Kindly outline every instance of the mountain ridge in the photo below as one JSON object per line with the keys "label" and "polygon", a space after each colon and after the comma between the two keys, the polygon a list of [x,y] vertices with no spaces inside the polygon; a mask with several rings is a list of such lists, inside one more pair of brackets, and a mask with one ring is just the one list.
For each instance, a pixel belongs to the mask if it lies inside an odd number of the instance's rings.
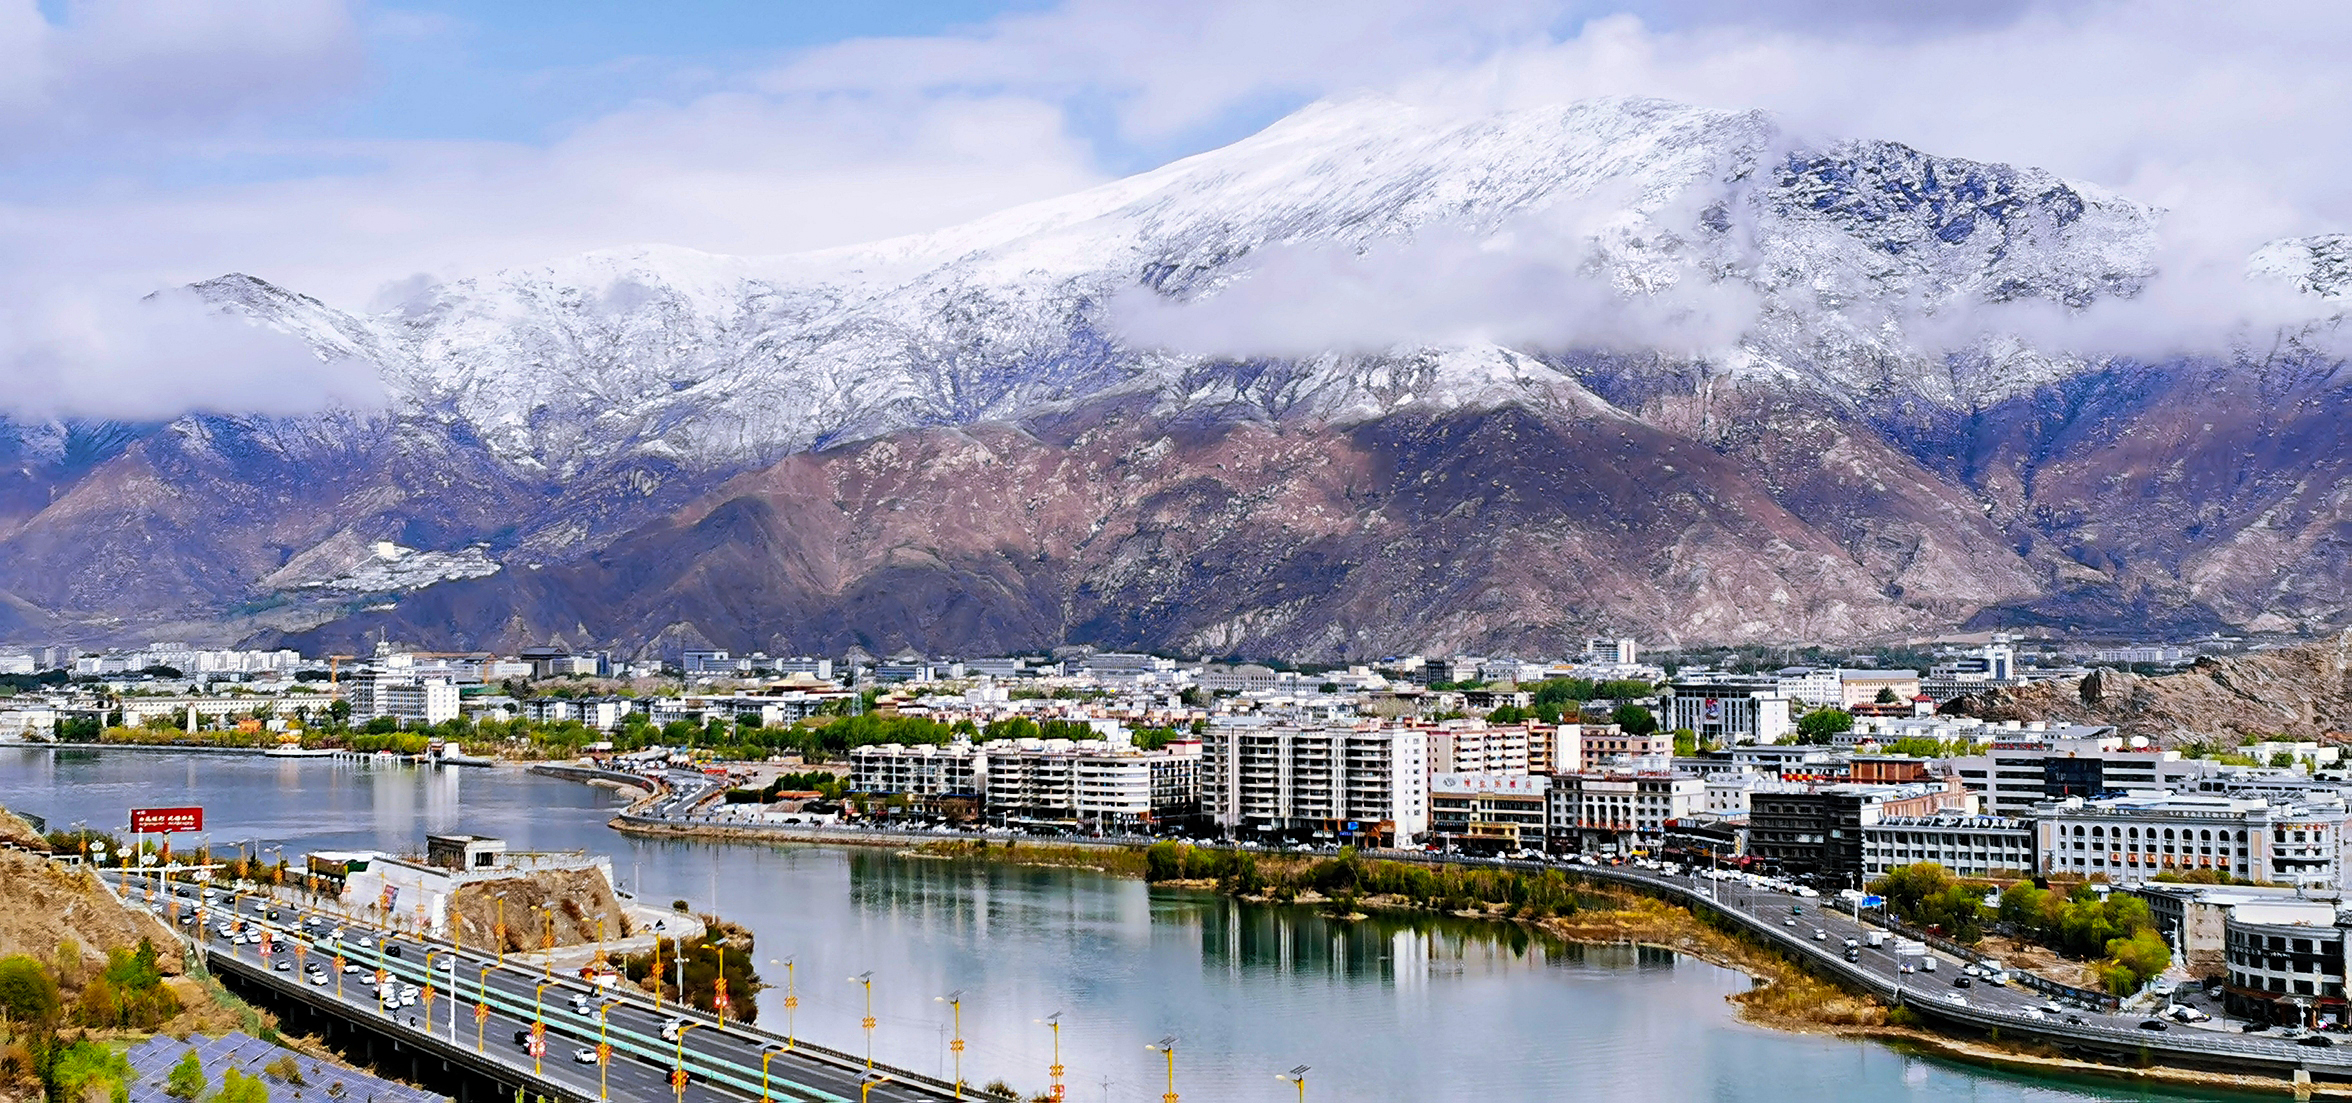
{"label": "mountain ridge", "polygon": [[[248,276],[197,284],[207,301],[379,370],[388,406],[295,419],[200,415],[150,427],[11,426],[16,472],[0,482],[0,589],[58,632],[134,631],[156,623],[277,640],[394,629],[448,644],[557,632],[627,649],[682,632],[736,647],[849,616],[858,581],[777,574],[730,632],[660,610],[688,580],[651,560],[718,556],[695,586],[769,577],[760,555],[832,557],[946,603],[954,590],[911,562],[1001,595],[967,623],[891,606],[895,648],[1055,643],[1075,631],[1134,646],[1289,648],[1332,656],[1439,641],[1503,648],[1610,624],[1676,639],[1864,636],[1968,623],[2302,627],[2331,625],[2351,601],[2337,529],[2349,505],[2310,476],[2352,459],[2326,431],[2341,363],[2316,349],[2153,363],[2040,348],[2032,322],[2132,302],[2156,275],[2157,211],[2038,170],[1934,156],[1883,140],[1807,145],[1763,114],[1610,99],[1469,117],[1369,97],[1315,106],[1238,143],[1100,187],[926,234],[779,258],[733,258],[660,247],[613,250],[424,287],[376,314],[354,314]],[[1560,442],[1707,477],[1670,506],[1603,493],[1588,512],[1525,510],[1487,526],[1445,523],[1395,483],[1375,505],[1340,492],[1319,502],[1368,532],[1396,524],[1396,547],[1247,514],[1194,552],[1289,563],[1310,547],[1345,548],[1347,565],[1280,580],[1284,594],[1221,586],[1166,563],[1156,584],[1086,542],[1104,529],[1146,525],[1141,504],[1109,498],[1021,537],[1053,561],[1035,568],[968,543],[991,526],[958,521],[877,554],[831,552],[762,518],[791,516],[855,543],[853,531],[742,485],[887,454],[945,457],[929,433],[982,430],[1035,440],[1227,438],[1252,427],[1500,500],[1521,483],[1579,501],[1560,473],[1623,489]],[[1178,334],[1291,324],[1286,264],[1415,289],[1467,281],[1459,307],[1532,286],[1516,335],[1477,336],[1479,317],[1421,319],[1439,338],[1370,309],[1359,341],[1339,309],[1336,349],[1279,354],[1162,345],[1126,331],[1143,310]],[[295,593],[289,563],[349,559],[347,548],[379,539],[441,556],[482,555],[493,575],[371,593]],[[1590,573],[1558,545],[1652,568],[1611,584],[1654,596],[1645,611],[1525,574],[1499,548]],[[1065,442],[973,477],[1028,488],[1044,471],[1095,482],[1136,476],[1134,463]],[[2317,238],[2264,249],[2248,271],[2329,294],[2341,249]],[[1515,615],[1393,600],[1394,625],[1349,586],[1412,586],[1524,607]],[[1252,479],[1163,470],[1143,481],[1243,500],[1268,493],[1278,471],[1259,465]],[[1432,564],[1481,564],[1460,586],[1384,563],[1409,547]],[[1365,443],[1395,438],[1497,448],[1484,458]],[[1077,616],[1070,609],[1126,600],[1165,614]],[[689,537],[712,514],[736,518],[717,542]],[[925,471],[896,470],[902,485],[946,493]],[[1268,604],[1256,614],[1222,606],[1233,592]],[[643,595],[613,579],[664,579]]]}

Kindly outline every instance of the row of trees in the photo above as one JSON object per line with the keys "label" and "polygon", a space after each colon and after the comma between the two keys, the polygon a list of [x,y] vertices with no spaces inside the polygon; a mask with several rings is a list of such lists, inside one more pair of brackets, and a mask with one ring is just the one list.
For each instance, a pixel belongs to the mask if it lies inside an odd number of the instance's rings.
{"label": "row of trees", "polygon": [[1965,945],[1980,941],[1989,922],[1998,921],[2015,934],[2079,959],[2092,960],[2103,985],[2118,995],[2133,993],[2170,966],[2171,950],[2159,933],[2145,901],[2121,892],[2102,894],[2086,883],[2063,892],[2030,882],[2018,882],[2000,893],[1992,906],[1986,904],[1995,887],[1992,883],[1959,879],[1939,864],[1930,862],[1898,867],[1870,885],[1871,891],[1883,897],[1889,912]]}
{"label": "row of trees", "polygon": [[1571,914],[1597,901],[1581,880],[1558,870],[1528,871],[1482,869],[1363,859],[1351,848],[1344,848],[1338,857],[1304,861],[1264,860],[1249,851],[1202,848],[1171,841],[1154,844],[1145,851],[1145,876],[1149,882],[1185,880],[1214,881],[1223,893],[1288,900],[1310,890],[1349,906],[1363,897],[1390,897],[1421,907],[1450,911],[1485,905],[1503,905],[1524,918]]}
{"label": "row of trees", "polygon": [[81,964],[80,949],[70,944],[59,947],[57,967],[23,954],[0,958],[0,1028],[7,1035],[0,1049],[0,1094],[11,1088],[37,1088],[50,1099],[125,1098],[133,1074],[120,1055],[101,1043],[61,1036],[62,1028],[154,1031],[180,1013],[181,1005],[164,984],[157,949],[144,938],[135,949],[115,949],[103,967],[87,971]]}

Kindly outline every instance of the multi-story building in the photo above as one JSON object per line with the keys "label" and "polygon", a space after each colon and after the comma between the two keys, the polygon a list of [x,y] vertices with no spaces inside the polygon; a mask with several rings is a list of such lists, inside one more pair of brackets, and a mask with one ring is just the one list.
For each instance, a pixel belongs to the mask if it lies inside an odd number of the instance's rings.
{"label": "multi-story building", "polygon": [[352,721],[362,722],[388,716],[408,725],[432,725],[455,719],[459,714],[460,693],[454,679],[399,671],[363,670],[352,676],[344,686],[345,699],[350,703]]}
{"label": "multi-story building", "polygon": [[1184,741],[1150,753],[1107,742],[1027,739],[994,741],[980,745],[987,809],[991,819],[1032,821],[1131,830],[1169,820],[1190,818],[1198,811],[1200,744]]}
{"label": "multi-story building", "polygon": [[1433,776],[1443,774],[1474,775],[1528,775],[1531,771],[1529,734],[1526,728],[1473,726],[1460,722],[1448,722],[1429,732],[1429,770]]}
{"label": "multi-story building", "polygon": [[2025,680],[2019,670],[2012,639],[2004,634],[1996,634],[1990,643],[1973,654],[1933,665],[1918,689],[1939,703],[1955,697],[1988,689],[2020,684]]}
{"label": "multi-story building", "polygon": [[1613,724],[1578,724],[1579,763],[1589,769],[1616,759],[1637,759],[1660,755],[1672,755],[1674,748],[1673,737],[1670,732],[1662,731],[1641,735],[1630,734]]}
{"label": "multi-story building", "polygon": [[1967,809],[1968,795],[1954,785],[1922,783],[1904,785],[1781,783],[1758,785],[1750,794],[1750,854],[1788,873],[1808,877],[1834,887],[1858,887],[1864,873],[1864,830],[1894,817],[1918,818]]}
{"label": "multi-story building", "polygon": [[1430,792],[1430,833],[1433,839],[1449,847],[1475,853],[1507,853],[1526,848],[1543,849],[1546,839],[1548,778],[1523,774],[1473,774],[1443,773],[1432,776]]}
{"label": "multi-story building", "polygon": [[1909,669],[1852,669],[1842,668],[1834,672],[1838,682],[1837,697],[1832,703],[1841,708],[1850,709],[1891,699],[1907,705],[1921,694],[1922,680],[1918,671]]}
{"label": "multi-story building", "polygon": [[1633,638],[1607,638],[1595,637],[1587,640],[1581,654],[1582,661],[1589,664],[1608,665],[1633,665],[1638,663],[1639,646]]}
{"label": "multi-story building", "polygon": [[1230,722],[1212,723],[1204,739],[1201,779],[1203,813],[1227,835],[1254,838],[1296,837],[1393,845],[1417,838],[1428,830],[1428,732],[1422,729],[1374,726],[1348,727]]}
{"label": "multi-story building", "polygon": [[1791,715],[1791,699],[1782,693],[1777,678],[1749,678],[1720,675],[1673,682],[1668,689],[1661,726],[1665,730],[1690,730],[1706,741],[1772,743],[1794,731]]}
{"label": "multi-story building", "polygon": [[1843,704],[1838,669],[1793,666],[1774,671],[1772,675],[1781,694],[1809,706],[1822,707],[1839,706]]}
{"label": "multi-story building", "polygon": [[925,800],[957,798],[981,801],[986,773],[984,760],[974,744],[958,740],[944,745],[904,745],[893,743],[863,746],[851,750],[851,790],[871,794],[902,794]]}
{"label": "multi-story building", "polygon": [[1548,847],[1555,852],[1575,852],[1599,848],[1630,849],[1659,841],[1669,821],[1697,815],[1705,810],[1705,782],[1696,776],[1666,771],[1594,771],[1553,776],[1548,792]]}
{"label": "multi-story building", "polygon": [[2229,1014],[2262,1022],[2312,1027],[2325,1015],[2341,1023],[2347,1015],[2346,978],[2347,945],[2352,943],[2352,916],[2332,903],[2313,901],[2250,901],[2230,907],[2224,920],[2226,975],[2223,1004]]}
{"label": "multi-story building", "polygon": [[1946,815],[1926,817],[1891,817],[1863,827],[1863,874],[1866,879],[1878,878],[1895,867],[1932,861],[1959,875],[1976,876],[2030,871],[2035,868],[2034,834],[2032,821],[1993,816]]}
{"label": "multi-story building", "polygon": [[2142,740],[2128,742],[2114,736],[2112,729],[2071,726],[2064,730],[1994,742],[1985,755],[1954,758],[1950,764],[1967,788],[1982,795],[1986,813],[2014,817],[2029,816],[2040,802],[2071,796],[2094,797],[2136,790],[2173,790],[2190,788],[2203,767],[2198,763],[2148,745]]}
{"label": "multi-story building", "polygon": [[2348,809],[2340,796],[2276,803],[2263,798],[2204,794],[2145,793],[2104,799],[2069,798],[2044,802],[2036,808],[2036,873],[2082,877],[2103,876],[2114,881],[2139,881],[2164,873],[2210,870],[2252,881],[2333,887],[2340,885],[2352,836],[2347,830]]}

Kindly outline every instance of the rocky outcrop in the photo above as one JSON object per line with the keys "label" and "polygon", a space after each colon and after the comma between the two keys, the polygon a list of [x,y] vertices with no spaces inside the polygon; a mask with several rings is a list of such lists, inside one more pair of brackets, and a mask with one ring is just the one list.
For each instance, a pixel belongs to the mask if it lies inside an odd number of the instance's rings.
{"label": "rocky outcrop", "polygon": [[2111,669],[2098,670],[2074,686],[2049,683],[1968,696],[1947,704],[1947,710],[1992,719],[2045,719],[2111,725],[2126,735],[2140,735],[2170,743],[2221,736],[2231,741],[2248,736],[2346,741],[2352,734],[2352,632],[2326,642],[2225,657],[2206,657],[2179,674],[2142,676]]}

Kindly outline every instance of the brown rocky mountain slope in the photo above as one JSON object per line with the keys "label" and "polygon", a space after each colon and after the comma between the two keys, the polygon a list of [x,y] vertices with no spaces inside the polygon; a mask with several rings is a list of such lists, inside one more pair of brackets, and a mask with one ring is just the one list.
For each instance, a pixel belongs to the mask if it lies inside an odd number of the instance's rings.
{"label": "brown rocky mountain slope", "polygon": [[[653,638],[795,654],[847,648],[1016,649],[1078,641],[1199,651],[1350,657],[1435,648],[1558,650],[1607,625],[1676,639],[1837,638],[1896,631],[2030,593],[2053,568],[2011,549],[2003,532],[1908,457],[1873,440],[1848,441],[1773,469],[1594,403],[1568,412],[1520,407],[1402,415],[1348,427],[1256,422],[1185,424],[1109,409],[1049,426],[934,429],[796,457],[740,478],[583,562],[436,586],[386,612],[359,616],[292,641],[305,648],[340,646],[371,635],[503,646],[557,637],[580,644]],[[1889,507],[1862,521],[1875,498]]]}
{"label": "brown rocky mountain slope", "polygon": [[2168,743],[2213,737],[2278,736],[2294,739],[2342,738],[2352,727],[2352,631],[2329,641],[2238,656],[2202,658],[2186,671],[2161,676],[2139,676],[2115,670],[2098,670],[2079,685],[2048,683],[1961,698],[1948,709],[1991,719],[2049,719],[2114,726],[2125,735],[2142,735]]}

